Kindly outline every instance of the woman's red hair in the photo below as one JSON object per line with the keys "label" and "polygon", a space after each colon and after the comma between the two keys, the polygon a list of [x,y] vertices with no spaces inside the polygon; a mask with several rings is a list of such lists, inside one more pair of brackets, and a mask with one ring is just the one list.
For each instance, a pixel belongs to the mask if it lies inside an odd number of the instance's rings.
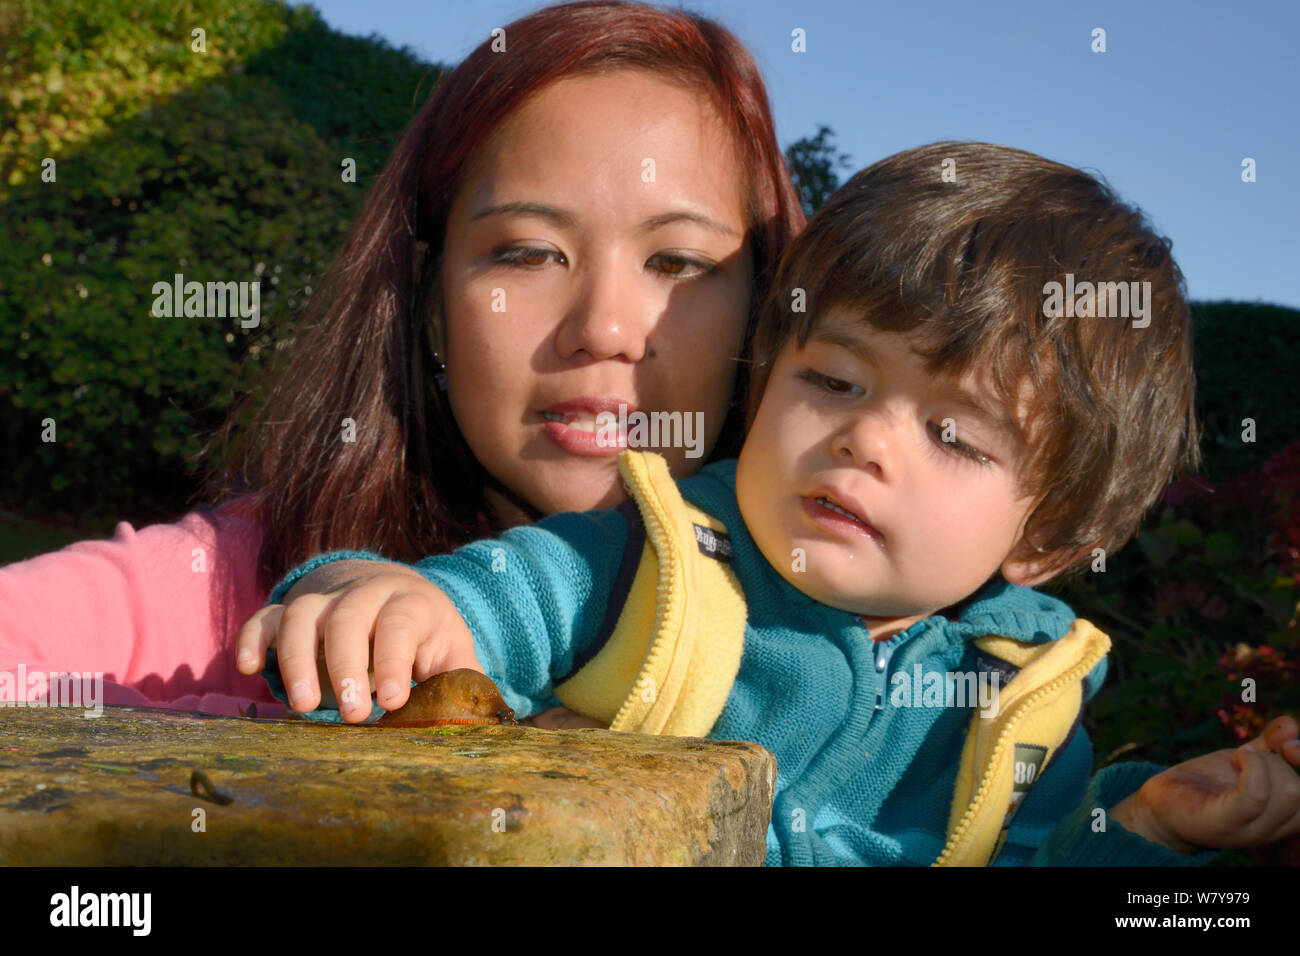
{"label": "woman's red hair", "polygon": [[[429,322],[441,311],[436,278],[449,209],[471,156],[525,99],[560,78],[620,68],[646,69],[684,84],[709,90],[741,156],[755,278],[749,329],[784,247],[804,225],[804,215],[776,139],[765,87],[750,54],[731,33],[713,21],[681,11],[612,0],[588,0],[544,8],[505,27],[506,52],[494,52],[489,38],[443,78],[408,127],[380,174],[291,346],[278,352],[262,388],[243,398],[214,440],[230,448],[203,490],[211,501],[243,491],[253,494],[264,535],[258,574],[267,591],[291,567],[320,552],[365,548],[405,562],[452,549],[491,530],[477,516],[488,513],[483,488],[494,481],[469,450],[435,381]],[[742,361],[727,418],[710,460],[738,454],[748,376]],[[355,442],[339,440],[344,418],[355,420]]]}

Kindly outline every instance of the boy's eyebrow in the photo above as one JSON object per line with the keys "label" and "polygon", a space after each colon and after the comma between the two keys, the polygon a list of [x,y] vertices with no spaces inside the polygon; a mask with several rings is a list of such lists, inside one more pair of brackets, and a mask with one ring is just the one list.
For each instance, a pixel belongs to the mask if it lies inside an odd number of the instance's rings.
{"label": "boy's eyebrow", "polygon": [[[1023,437],[1019,425],[1003,411],[987,404],[964,388],[953,385],[945,389],[947,398],[960,406],[992,428],[1002,433],[1013,442],[1019,443]],[[858,336],[832,328],[820,328],[811,333],[810,339],[843,348],[853,354],[865,363],[873,366],[878,364],[878,357],[865,340]]]}
{"label": "boy's eyebrow", "polygon": [[[471,218],[472,222],[494,215],[510,214],[535,216],[546,220],[561,228],[572,229],[576,226],[576,219],[572,213],[551,205],[535,202],[509,202],[490,206],[476,212]],[[669,224],[680,221],[691,222],[718,233],[737,238],[740,234],[733,228],[715,220],[702,213],[687,209],[675,209],[647,218],[636,228],[639,233],[648,233]]]}
{"label": "boy's eyebrow", "polygon": [[1017,443],[1022,439],[1020,427],[1005,413],[982,402],[968,391],[957,387],[953,387],[947,390],[949,400],[963,407],[973,416],[981,420],[990,427],[1003,434],[1010,440]]}
{"label": "boy's eyebrow", "polygon": [[866,364],[876,365],[876,355],[866,342],[860,337],[831,328],[824,327],[815,329],[810,336],[812,340],[840,347],[850,352]]}

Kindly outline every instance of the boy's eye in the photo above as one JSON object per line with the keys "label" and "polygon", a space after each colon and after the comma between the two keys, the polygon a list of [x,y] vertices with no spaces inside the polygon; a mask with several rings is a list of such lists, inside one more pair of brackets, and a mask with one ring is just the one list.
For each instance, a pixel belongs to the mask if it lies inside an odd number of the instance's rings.
{"label": "boy's eye", "polygon": [[950,440],[945,439],[946,430],[944,424],[932,422],[927,424],[930,431],[935,437],[939,444],[951,452],[962,456],[981,465],[991,464],[993,460],[978,449],[954,438]]}
{"label": "boy's eye", "polygon": [[850,395],[854,389],[861,391],[859,387],[850,383],[824,375],[812,369],[804,369],[796,373],[797,377],[830,394],[839,396]]}

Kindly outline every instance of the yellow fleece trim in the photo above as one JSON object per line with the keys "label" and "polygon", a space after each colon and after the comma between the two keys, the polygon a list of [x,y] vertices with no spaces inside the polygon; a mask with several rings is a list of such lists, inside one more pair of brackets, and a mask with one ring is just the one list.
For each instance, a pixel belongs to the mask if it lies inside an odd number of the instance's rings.
{"label": "yellow fleece trim", "polygon": [[646,544],[620,617],[607,643],[583,668],[555,688],[556,697],[568,708],[609,723],[612,730],[684,736],[707,736],[723,709],[739,669],[744,643],[746,607],[740,584],[729,564],[700,552],[693,525],[697,524],[725,533],[724,524],[683,500],[662,455],[628,450],[620,454],[618,464],[631,497],[637,502],[646,530]]}
{"label": "yellow fleece trim", "polygon": [[1062,639],[1042,644],[1029,644],[1002,637],[976,639],[977,646],[1021,668],[1014,678],[999,692],[995,716],[981,717],[977,710],[962,751],[948,827],[949,839],[934,866],[987,866],[1002,845],[1014,806],[1016,745],[1045,749],[1045,755],[1039,767],[1045,767],[1062,745],[1082,705],[1082,680],[1109,651],[1110,639],[1086,620],[1077,619]]}

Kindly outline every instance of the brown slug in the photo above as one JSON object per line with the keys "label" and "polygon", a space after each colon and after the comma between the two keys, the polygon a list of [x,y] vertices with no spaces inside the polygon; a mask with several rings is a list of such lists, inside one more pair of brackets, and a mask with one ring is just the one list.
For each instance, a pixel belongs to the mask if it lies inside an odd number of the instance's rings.
{"label": "brown slug", "polygon": [[438,674],[412,688],[407,703],[396,710],[387,713],[377,721],[377,726],[396,727],[417,727],[443,725],[475,725],[494,724],[517,725],[513,710],[505,703],[493,681],[485,675],[473,669],[463,668]]}

